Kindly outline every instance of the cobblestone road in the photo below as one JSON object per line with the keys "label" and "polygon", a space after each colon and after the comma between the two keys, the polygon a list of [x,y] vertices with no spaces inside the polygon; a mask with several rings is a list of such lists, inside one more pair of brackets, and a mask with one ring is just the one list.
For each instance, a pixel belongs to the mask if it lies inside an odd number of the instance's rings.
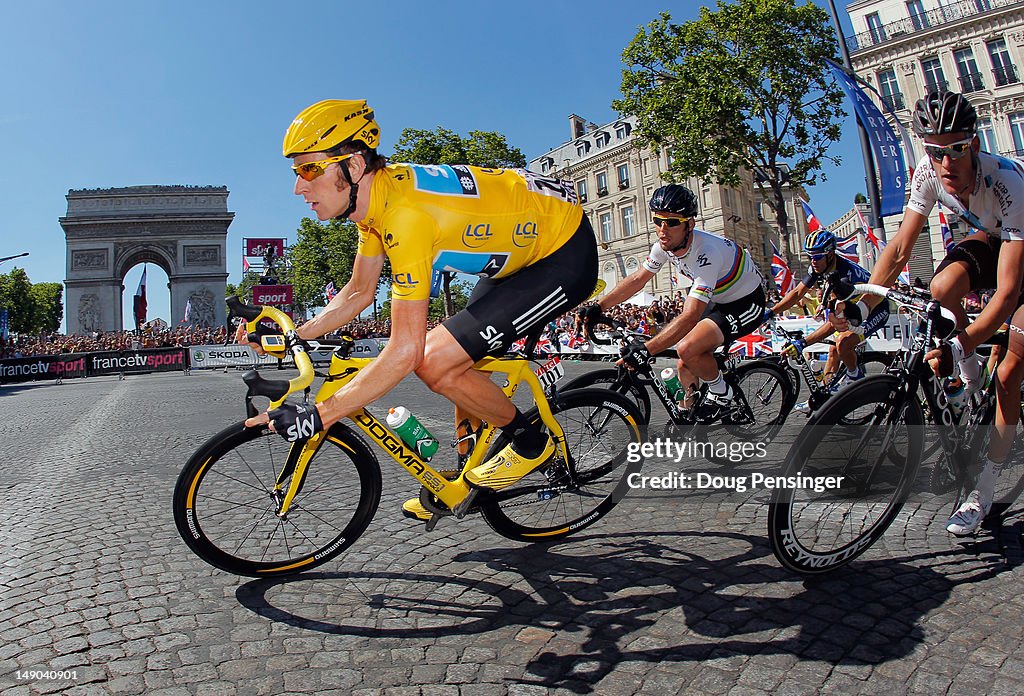
{"label": "cobblestone road", "polygon": [[[5,503],[0,510],[0,692],[90,694],[497,694],[590,693],[609,694],[1024,693],[1020,517],[962,543],[943,531],[948,499],[917,495],[878,546],[845,569],[810,582],[782,570],[766,544],[764,495],[721,492],[634,492],[605,519],[564,543],[528,546],[497,537],[481,520],[443,521],[431,536],[399,514],[400,503],[415,493],[414,482],[389,461],[384,462],[384,496],[375,521],[347,554],[310,573],[281,580],[247,580],[215,570],[192,555],[175,532],[169,501],[177,472],[200,441],[241,416],[240,373],[195,373],[190,378],[178,374],[94,379],[0,388],[0,487]],[[451,435],[448,412],[417,383],[407,379],[385,405],[408,404],[443,441]],[[645,473],[663,473],[678,467],[665,460],[647,462]]]}

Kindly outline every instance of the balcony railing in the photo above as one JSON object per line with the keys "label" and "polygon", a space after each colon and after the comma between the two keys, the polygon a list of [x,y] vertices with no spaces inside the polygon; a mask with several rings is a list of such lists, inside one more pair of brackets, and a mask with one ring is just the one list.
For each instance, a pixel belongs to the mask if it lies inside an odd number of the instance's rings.
{"label": "balcony railing", "polygon": [[883,25],[877,28],[845,38],[850,51],[862,50],[902,36],[978,15],[991,10],[1019,3],[1021,0],[961,0],[961,1]]}
{"label": "balcony railing", "polygon": [[883,94],[882,97],[883,102],[892,110],[901,110],[906,108],[904,98],[901,93],[893,93],[895,94],[887,95]]}
{"label": "balcony railing", "polygon": [[962,93],[970,93],[980,91],[984,89],[984,84],[980,73],[969,73],[959,76],[959,81]]}
{"label": "balcony railing", "polygon": [[934,80],[926,79],[925,89],[925,93],[938,92],[944,92],[949,91],[948,82],[944,79]]}
{"label": "balcony railing", "polygon": [[995,78],[995,82],[996,86],[1003,86],[1019,82],[1015,65],[1011,64],[1008,64],[993,70],[993,74]]}
{"label": "balcony railing", "polygon": [[1001,152],[1002,156],[1019,159],[1024,159],[1024,150],[1010,150]]}

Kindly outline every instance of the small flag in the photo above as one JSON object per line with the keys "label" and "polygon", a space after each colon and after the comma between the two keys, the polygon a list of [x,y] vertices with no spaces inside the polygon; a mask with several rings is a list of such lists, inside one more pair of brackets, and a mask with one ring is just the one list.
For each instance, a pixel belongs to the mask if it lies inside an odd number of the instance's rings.
{"label": "small flag", "polygon": [[937,203],[938,213],[941,235],[944,247],[947,253],[949,253],[955,245],[952,233],[942,208],[941,204]]}
{"label": "small flag", "polygon": [[248,273],[250,270],[250,264],[247,259],[246,257],[243,257],[242,263],[243,273]]}
{"label": "small flag", "polygon": [[906,264],[903,271],[899,275],[898,280],[905,285],[910,286],[911,284],[909,264]]}
{"label": "small flag", "polygon": [[771,268],[777,288],[781,295],[787,294],[794,287],[794,278],[791,270],[785,260],[780,254],[772,242],[773,256],[771,263]]}
{"label": "small flag", "polygon": [[744,357],[752,358],[772,352],[771,343],[770,339],[761,335],[758,330],[753,333],[739,338],[734,342],[730,348],[730,354],[742,353]]}
{"label": "small flag", "polygon": [[848,238],[838,240],[837,249],[837,253],[841,256],[855,263],[860,263],[857,234],[855,233]]}
{"label": "small flag", "polygon": [[148,267],[144,265],[144,270],[136,293],[133,298],[133,314],[137,328],[146,322],[147,309],[146,288],[146,280]]}
{"label": "small flag", "polygon": [[325,287],[325,292],[328,303],[337,295],[337,291],[334,285],[333,281],[329,281]]}
{"label": "small flag", "polygon": [[808,233],[812,233],[822,228],[821,226],[807,202],[801,198],[800,201],[802,207],[805,213],[808,227]]}
{"label": "small flag", "polygon": [[190,319],[191,315],[191,298],[189,298],[186,303],[184,312],[184,316],[181,323],[188,323]]}

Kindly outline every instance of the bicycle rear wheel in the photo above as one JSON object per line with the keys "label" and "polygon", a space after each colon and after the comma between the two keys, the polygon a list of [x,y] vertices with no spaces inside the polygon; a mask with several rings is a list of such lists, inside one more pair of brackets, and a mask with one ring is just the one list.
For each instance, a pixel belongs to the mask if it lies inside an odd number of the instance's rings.
{"label": "bicycle rear wheel", "polygon": [[231,573],[256,577],[288,575],[315,567],[342,553],[364,532],[376,511],[381,493],[381,475],[378,462],[364,442],[351,429],[339,424],[332,426],[308,465],[305,478],[285,518],[276,515],[284,491],[274,492],[275,482],[284,475],[292,445],[265,428],[245,428],[241,422],[215,435],[193,455],[179,476],[174,490],[173,509],[176,527],[189,548],[207,563]]}
{"label": "bicycle rear wheel", "polygon": [[559,392],[585,388],[608,388],[630,398],[637,406],[644,422],[649,422],[651,410],[651,401],[647,389],[627,376],[620,375],[620,371],[615,368],[604,368],[591,371],[574,378],[561,387]]}
{"label": "bicycle rear wheel", "polygon": [[[565,434],[569,457],[567,461],[558,456],[548,464],[531,473],[509,488],[480,498],[479,508],[483,517],[496,532],[508,538],[523,541],[556,540],[572,534],[592,524],[607,514],[629,490],[628,476],[641,470],[642,460],[635,445],[647,440],[646,425],[634,403],[618,393],[604,389],[577,389],[560,392],[550,406]],[[487,457],[492,456],[508,443],[503,435],[493,445]],[[534,422],[540,421],[535,409],[526,415]]]}
{"label": "bicycle rear wheel", "polygon": [[[771,550],[786,568],[804,574],[821,574],[848,563],[869,548],[888,528],[908,497],[919,466],[923,440],[923,415],[917,398],[889,399],[898,382],[895,376],[879,375],[854,383],[823,406],[804,427],[785,460],[780,484],[788,487],[774,487],[770,504],[768,528]],[[865,422],[848,423],[850,413],[872,413]]]}
{"label": "bicycle rear wheel", "polygon": [[770,440],[778,431],[795,405],[796,399],[794,386],[787,371],[773,362],[758,360],[741,364],[735,371],[735,379],[740,391],[737,395],[742,407],[732,423],[728,422],[724,425],[729,433],[747,442]]}

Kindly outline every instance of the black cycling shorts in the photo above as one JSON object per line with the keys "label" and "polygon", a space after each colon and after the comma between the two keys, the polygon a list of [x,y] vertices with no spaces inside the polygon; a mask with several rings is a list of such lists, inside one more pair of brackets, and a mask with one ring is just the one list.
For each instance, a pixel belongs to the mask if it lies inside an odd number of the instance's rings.
{"label": "black cycling shorts", "polygon": [[739,300],[725,304],[710,303],[700,319],[710,319],[719,326],[725,338],[723,345],[728,346],[738,338],[750,334],[762,324],[766,307],[766,298],[762,287],[758,286],[755,290]]}
{"label": "black cycling shorts", "polygon": [[[935,272],[936,276],[949,265],[956,262],[964,262],[967,266],[971,291],[995,289],[997,285],[997,275],[998,255],[1003,240],[989,236],[986,241],[975,239],[965,239],[954,246],[936,268]],[[1023,287],[1017,302],[1017,306],[1024,305],[1024,289]]]}
{"label": "black cycling shorts", "polygon": [[592,294],[596,286],[598,269],[596,240],[589,219],[584,214],[579,227],[572,237],[555,252],[505,278],[480,280],[472,292],[467,307],[444,322],[446,328],[475,362],[488,355],[503,355],[515,340],[530,333],[580,304]]}

